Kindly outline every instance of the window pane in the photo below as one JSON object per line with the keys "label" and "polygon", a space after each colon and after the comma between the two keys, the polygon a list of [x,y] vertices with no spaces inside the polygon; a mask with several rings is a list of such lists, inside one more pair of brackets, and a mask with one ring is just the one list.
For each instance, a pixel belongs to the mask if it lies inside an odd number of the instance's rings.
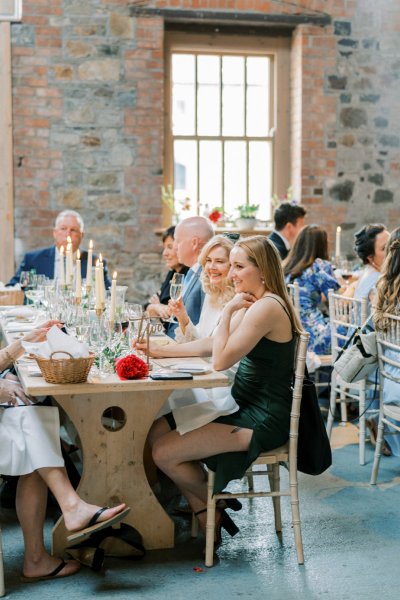
{"label": "window pane", "polygon": [[197,60],[198,94],[198,130],[196,134],[206,136],[216,136],[220,135],[220,56],[198,55]]}
{"label": "window pane", "polygon": [[222,60],[223,93],[222,100],[222,109],[223,121],[222,134],[228,136],[237,136],[244,135],[244,57],[230,57],[224,56]]}
{"label": "window pane", "polygon": [[270,126],[269,111],[270,113],[269,98],[270,60],[266,58],[256,57],[249,57],[247,60],[247,109],[246,122],[247,136],[259,137],[268,136],[271,125]]}
{"label": "window pane", "polygon": [[246,149],[246,142],[225,142],[224,180],[225,192],[224,204],[226,212],[231,215],[237,216],[236,207],[246,203],[247,195],[247,185],[246,170],[247,166]]}
{"label": "window pane", "polygon": [[220,80],[220,56],[204,55],[199,55],[197,59],[198,61],[197,66],[198,72],[197,74],[199,84],[219,84]]}
{"label": "window pane", "polygon": [[218,141],[202,141],[200,144],[200,156],[199,175],[200,189],[199,193],[200,197],[200,202],[203,207],[207,204],[210,209],[214,207],[222,205],[222,143]]}
{"label": "window pane", "polygon": [[174,84],[173,89],[173,112],[172,116],[173,124],[173,135],[194,135],[195,131],[195,86],[190,84]]}
{"label": "window pane", "polygon": [[195,56],[191,54],[172,54],[172,79],[173,83],[177,83],[194,84],[195,80]]}
{"label": "window pane", "polygon": [[220,136],[220,90],[219,85],[209,84],[199,84],[198,89],[198,127],[197,134],[200,136]]}
{"label": "window pane", "polygon": [[272,179],[272,146],[271,142],[249,142],[249,203],[254,204],[259,204],[260,206],[257,216],[263,220],[269,219],[271,215]]}
{"label": "window pane", "polygon": [[[178,213],[182,213],[182,218],[197,214],[196,210],[197,204],[197,145],[195,141],[182,141],[174,141],[174,192],[176,209]],[[186,200],[188,197],[190,205],[190,210],[182,212],[183,205],[187,204]]]}

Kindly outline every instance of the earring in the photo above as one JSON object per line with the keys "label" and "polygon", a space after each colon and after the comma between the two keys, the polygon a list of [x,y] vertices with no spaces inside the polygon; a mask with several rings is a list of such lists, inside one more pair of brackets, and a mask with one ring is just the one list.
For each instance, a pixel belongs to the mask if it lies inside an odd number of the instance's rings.
{"label": "earring", "polygon": [[265,281],[262,277],[261,279],[261,283],[264,284],[265,284]]}

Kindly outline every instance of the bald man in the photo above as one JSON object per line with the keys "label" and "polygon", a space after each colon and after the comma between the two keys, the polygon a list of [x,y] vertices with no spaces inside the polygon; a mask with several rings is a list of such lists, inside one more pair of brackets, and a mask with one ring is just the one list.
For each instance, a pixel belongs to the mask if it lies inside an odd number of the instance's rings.
{"label": "bald man", "polygon": [[[204,299],[204,293],[200,281],[201,267],[198,262],[198,258],[203,247],[214,235],[214,231],[211,222],[205,218],[200,216],[186,218],[176,226],[174,236],[174,246],[179,262],[190,268],[185,277],[185,281],[182,298],[189,317],[194,325],[198,323]],[[175,331],[178,326],[178,323],[171,323],[168,327],[167,334],[174,339]]]}

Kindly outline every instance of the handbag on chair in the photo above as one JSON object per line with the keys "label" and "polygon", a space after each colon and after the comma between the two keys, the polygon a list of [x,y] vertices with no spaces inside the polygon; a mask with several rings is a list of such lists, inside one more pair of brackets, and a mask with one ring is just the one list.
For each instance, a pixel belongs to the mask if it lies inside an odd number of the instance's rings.
{"label": "handbag on chair", "polygon": [[377,348],[376,335],[375,331],[363,332],[371,317],[361,327],[357,328],[346,342],[333,365],[334,370],[345,382],[350,383],[356,382],[364,379],[378,368]]}
{"label": "handbag on chair", "polygon": [[322,473],[332,465],[332,454],[329,440],[319,405],[315,385],[313,381],[309,379],[307,371],[303,380],[302,395],[300,409],[297,456],[297,466],[298,470],[304,473],[312,475],[318,475]]}

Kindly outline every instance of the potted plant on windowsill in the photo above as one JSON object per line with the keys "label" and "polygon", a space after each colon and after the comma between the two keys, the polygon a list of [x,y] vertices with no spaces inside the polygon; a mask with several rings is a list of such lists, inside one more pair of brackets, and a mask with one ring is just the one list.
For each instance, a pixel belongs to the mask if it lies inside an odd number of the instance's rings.
{"label": "potted plant on windowsill", "polygon": [[241,205],[236,208],[239,212],[239,217],[237,220],[237,225],[239,229],[254,229],[257,223],[256,215],[260,205],[250,204],[244,204],[246,205]]}

